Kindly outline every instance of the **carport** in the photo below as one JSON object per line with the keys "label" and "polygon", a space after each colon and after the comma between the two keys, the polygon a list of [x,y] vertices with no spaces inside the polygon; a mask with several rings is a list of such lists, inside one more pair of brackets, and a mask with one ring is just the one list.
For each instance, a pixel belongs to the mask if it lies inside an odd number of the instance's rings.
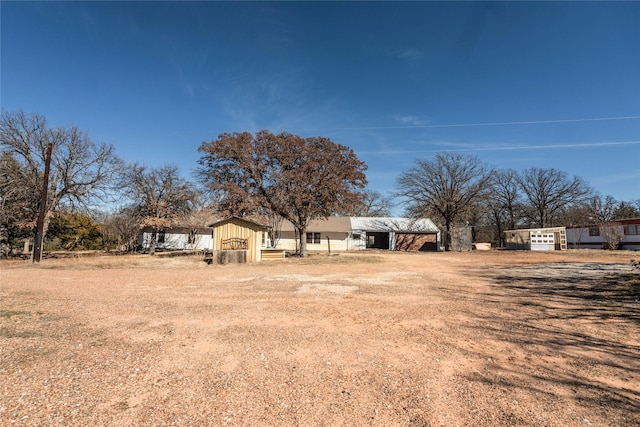
{"label": "carport", "polygon": [[371,249],[390,249],[390,232],[378,232],[370,231],[366,233],[366,240],[367,238],[366,248]]}
{"label": "carport", "polygon": [[351,217],[351,223],[354,237],[358,235],[357,239],[364,239],[367,249],[377,249],[403,251],[440,251],[440,230],[430,219],[424,218],[419,219],[390,217]]}
{"label": "carport", "polygon": [[438,251],[437,233],[395,233],[395,250],[400,251]]}

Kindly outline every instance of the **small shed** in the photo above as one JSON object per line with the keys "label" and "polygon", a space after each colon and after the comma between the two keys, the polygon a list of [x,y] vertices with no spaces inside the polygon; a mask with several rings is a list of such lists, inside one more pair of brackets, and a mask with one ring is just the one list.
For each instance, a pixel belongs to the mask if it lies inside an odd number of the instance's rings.
{"label": "small shed", "polygon": [[506,245],[506,249],[542,251],[567,250],[566,227],[548,227],[544,228],[522,229],[504,231]]}
{"label": "small shed", "polygon": [[221,220],[209,225],[213,230],[213,251],[246,251],[246,262],[257,262],[261,261],[261,250],[266,240],[266,234],[268,227],[260,223],[239,217],[234,216],[229,218]]}

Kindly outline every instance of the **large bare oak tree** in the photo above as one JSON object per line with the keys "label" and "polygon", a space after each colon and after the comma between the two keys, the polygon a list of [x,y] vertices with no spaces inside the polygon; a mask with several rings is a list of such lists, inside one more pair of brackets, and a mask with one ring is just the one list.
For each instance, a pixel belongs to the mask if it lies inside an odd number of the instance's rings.
{"label": "large bare oak tree", "polygon": [[306,255],[306,230],[311,220],[330,216],[336,212],[348,211],[350,207],[360,202],[360,190],[366,186],[365,163],[359,160],[353,150],[323,137],[304,138],[288,133],[275,134],[264,130],[253,135],[249,132],[221,134],[216,140],[205,142],[198,149],[203,153],[199,161],[201,180],[212,190],[221,191],[226,195],[224,201],[236,204],[238,214],[248,207],[260,207],[271,211],[290,221],[298,232],[301,257]]}
{"label": "large bare oak tree", "polygon": [[547,227],[557,225],[559,214],[568,209],[587,200],[594,190],[580,177],[569,178],[565,172],[555,169],[530,168],[525,170],[517,177],[525,200],[525,215],[539,227]]}
{"label": "large bare oak tree", "polygon": [[[0,172],[6,179],[2,180],[0,190],[3,224],[5,229],[4,219],[19,217],[23,224],[34,224],[37,216],[39,197],[42,187],[45,157],[48,144],[52,144],[52,156],[45,224],[45,230],[53,212],[64,202],[74,208],[90,208],[107,199],[112,193],[122,162],[114,153],[114,147],[107,144],[94,142],[87,134],[76,127],[60,127],[53,129],[48,127],[44,116],[37,114],[29,114],[22,111],[4,112],[0,115],[0,147],[2,159],[0,163]],[[9,213],[5,211],[18,208],[23,209],[21,213]]]}
{"label": "large bare oak tree", "polygon": [[451,227],[468,213],[479,200],[482,193],[487,187],[490,171],[477,157],[458,153],[445,152],[437,154],[433,160],[417,160],[415,166],[402,173],[397,181],[398,189],[398,195],[404,198],[408,215],[412,217],[429,217],[434,215],[440,220],[444,222],[447,233],[445,244],[445,250],[450,250],[451,242]]}

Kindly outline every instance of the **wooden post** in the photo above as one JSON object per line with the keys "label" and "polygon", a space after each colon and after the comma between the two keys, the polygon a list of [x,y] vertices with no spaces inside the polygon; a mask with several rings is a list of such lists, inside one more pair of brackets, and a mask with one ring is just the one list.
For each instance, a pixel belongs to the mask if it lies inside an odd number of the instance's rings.
{"label": "wooden post", "polygon": [[331,255],[330,242],[330,237],[328,236],[326,236],[328,249],[328,255]]}
{"label": "wooden post", "polygon": [[43,180],[43,184],[39,206],[39,215],[37,220],[36,231],[32,256],[32,263],[40,262],[42,257],[42,249],[44,234],[44,225],[46,213],[46,208],[48,188],[52,148],[52,143],[48,143],[45,161],[45,167]]}

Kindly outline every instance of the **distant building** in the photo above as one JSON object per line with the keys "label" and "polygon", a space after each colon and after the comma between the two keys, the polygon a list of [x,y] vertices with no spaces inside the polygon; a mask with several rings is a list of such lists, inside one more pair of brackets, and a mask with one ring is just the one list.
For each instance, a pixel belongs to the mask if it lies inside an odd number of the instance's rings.
{"label": "distant building", "polygon": [[613,245],[617,245],[617,249],[636,250],[640,250],[640,218],[634,218],[603,223],[596,225],[567,227],[567,241],[570,248],[581,249],[600,249],[609,248]]}
{"label": "distant building", "polygon": [[504,235],[507,249],[518,250],[549,251],[558,250],[567,250],[567,240],[566,227],[547,227],[545,228],[521,229],[504,231]]}
{"label": "distant building", "polygon": [[[417,219],[396,217],[332,217],[325,219],[312,220],[307,228],[305,237],[308,251],[343,251],[373,249],[404,251],[441,251],[441,231],[430,219],[424,218]],[[177,227],[158,232],[156,248],[160,250],[221,250],[223,240],[236,239],[246,240],[247,244],[251,249],[247,261],[259,261],[270,245],[266,226],[247,218],[231,217],[211,224],[206,228],[198,229],[197,233],[192,233],[189,229]],[[276,248],[288,251],[296,251],[300,242],[293,224],[285,220],[282,224]],[[148,249],[151,241],[153,229],[142,229],[139,236],[139,244],[144,249]]]}
{"label": "distant building", "polygon": [[[312,221],[307,228],[305,237],[308,251],[325,251],[329,249],[339,251],[374,249],[379,249],[403,251],[436,251],[440,250],[441,237],[439,228],[429,219],[423,218],[417,219],[394,217],[331,217]],[[293,251],[297,249],[298,237],[295,229],[290,222],[284,220],[280,237],[277,247]]]}
{"label": "distant building", "polygon": [[138,245],[144,250],[148,250],[150,246],[153,234],[156,233],[156,250],[199,250],[212,248],[212,236],[211,229],[204,227],[193,229],[182,227],[176,227],[156,232],[150,228],[144,228],[140,230],[138,237]]}

